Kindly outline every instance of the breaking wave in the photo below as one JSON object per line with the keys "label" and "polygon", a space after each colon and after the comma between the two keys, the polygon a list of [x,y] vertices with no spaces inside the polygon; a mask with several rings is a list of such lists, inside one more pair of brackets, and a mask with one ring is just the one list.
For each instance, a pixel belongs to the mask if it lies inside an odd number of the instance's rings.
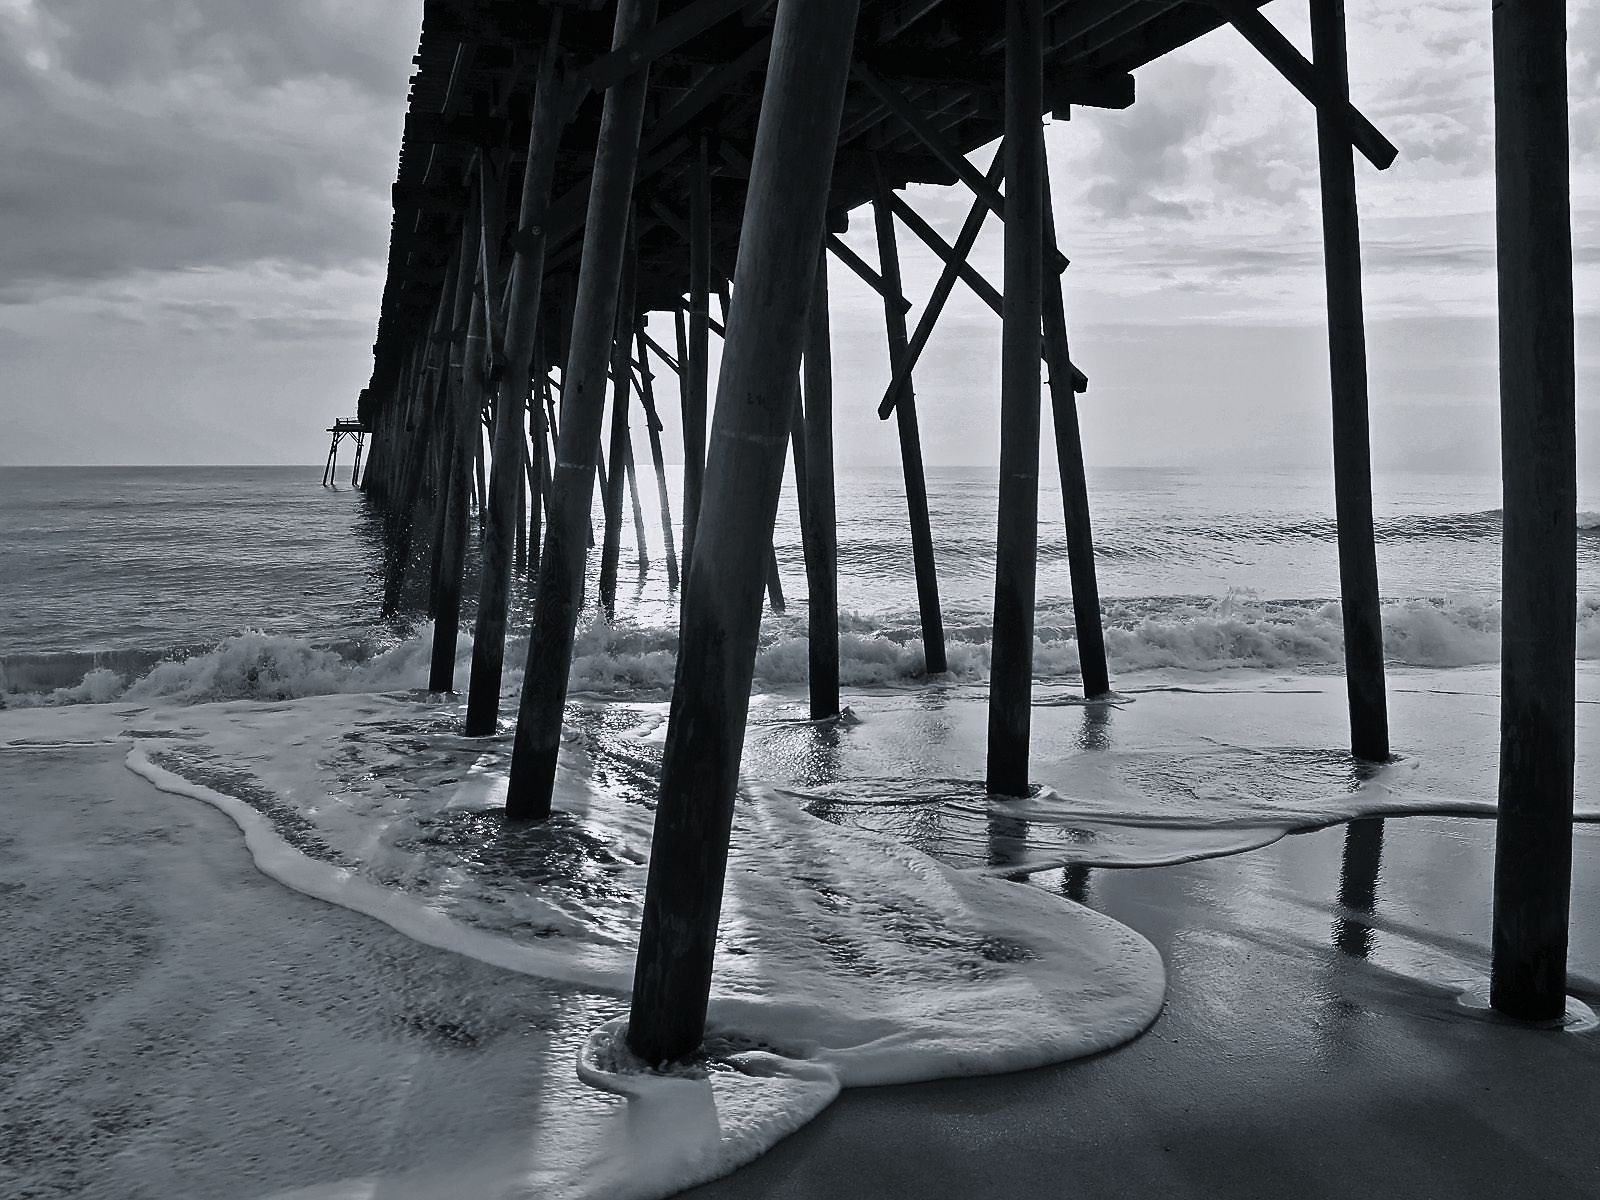
{"label": "breaking wave", "polygon": [[[426,689],[433,635],[427,630],[378,650],[359,643],[325,644],[289,636],[247,631],[210,649],[161,656],[155,652],[124,651],[114,655],[19,656],[0,660],[0,698],[14,706],[161,700],[186,704],[235,699],[284,700],[313,695]],[[1243,592],[1220,599],[1151,598],[1107,601],[1103,606],[1108,659],[1114,674],[1154,669],[1315,671],[1336,668],[1342,660],[1342,625],[1338,602],[1261,600]],[[1395,665],[1456,668],[1499,660],[1500,604],[1457,598],[1390,601],[1383,609],[1387,659]],[[670,693],[676,662],[676,630],[595,619],[578,633],[569,685],[573,695],[660,698]],[[841,623],[841,682],[850,687],[892,686],[926,678],[926,658],[915,615],[876,621],[846,613]],[[781,687],[806,681],[809,649],[803,614],[767,620],[756,664],[756,686]],[[1076,674],[1081,663],[1070,610],[1043,608],[1036,625],[1034,674],[1043,681]],[[965,683],[986,679],[990,660],[990,625],[980,622],[947,625],[949,677]],[[1600,596],[1587,596],[1578,605],[1577,659],[1600,659]],[[505,687],[519,688],[527,638],[511,638],[506,649]],[[462,688],[471,664],[472,636],[463,629],[457,645],[456,682]]]}

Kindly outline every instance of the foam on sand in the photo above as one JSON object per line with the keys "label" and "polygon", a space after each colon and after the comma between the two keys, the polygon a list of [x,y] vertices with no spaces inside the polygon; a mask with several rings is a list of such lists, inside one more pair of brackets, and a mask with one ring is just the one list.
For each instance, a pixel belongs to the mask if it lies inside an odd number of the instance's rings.
{"label": "foam on sand", "polygon": [[[1140,935],[1064,898],[947,866],[888,838],[820,822],[773,788],[748,786],[738,800],[710,1014],[712,1044],[729,1048],[703,1079],[609,1079],[608,1087],[630,1096],[619,1112],[548,1110],[535,1136],[540,1151],[497,1174],[511,1196],[664,1196],[748,1161],[824,1107],[840,1087],[1014,1070],[1102,1051],[1137,1035],[1159,1014],[1165,987],[1161,957]],[[650,813],[644,785],[660,755],[661,706],[592,704],[578,707],[552,822],[530,829],[508,829],[500,817],[507,744],[465,740],[448,731],[459,706],[406,696],[323,696],[281,704],[234,702],[144,711],[127,765],[160,788],[214,805],[237,822],[260,869],[294,889],[367,914],[420,941],[545,979],[622,993],[629,985]],[[607,1082],[593,1051],[581,1071],[592,1082]]]}

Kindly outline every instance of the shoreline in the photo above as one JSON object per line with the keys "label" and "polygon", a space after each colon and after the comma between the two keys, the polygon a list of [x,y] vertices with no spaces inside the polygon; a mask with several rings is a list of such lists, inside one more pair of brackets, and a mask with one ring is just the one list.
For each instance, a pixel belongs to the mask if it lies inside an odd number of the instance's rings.
{"label": "shoreline", "polygon": [[[257,1196],[293,1200],[519,1196],[542,1163],[594,1149],[551,1143],[545,1114],[579,1112],[614,1130],[619,1103],[579,1084],[572,1065],[577,1041],[619,1011],[617,998],[516,974],[418,943],[367,917],[293,892],[260,873],[234,823],[204,803],[158,791],[125,766],[130,738],[91,738],[109,710],[7,713],[12,741],[0,746],[0,799],[9,840],[0,845],[0,883],[12,921],[0,964],[0,1192],[21,1197]],[[1257,850],[1168,867],[1053,869],[1035,877],[1150,938],[1166,962],[1169,994],[1157,1023],[1129,1045],[1088,1058],[1019,1073],[847,1090],[826,1111],[740,1171],[683,1194],[706,1197],[1119,1195],[1276,1196],[1595,1194],[1600,1167],[1585,1121],[1600,1097],[1600,1035],[1537,1032],[1485,1020],[1454,997],[1486,974],[1493,825],[1479,817],[1387,817],[1370,883],[1373,913],[1343,879],[1347,825],[1290,835]],[[1600,1008],[1600,933],[1585,917],[1600,910],[1600,827],[1576,827],[1570,991]],[[1122,714],[1123,735],[1197,737],[1218,715],[1194,706],[1186,734],[1172,695],[1150,692]],[[1461,716],[1485,707],[1488,680],[1455,673],[1465,688],[1444,710]],[[1327,688],[1277,694],[1283,703],[1325,708]]]}

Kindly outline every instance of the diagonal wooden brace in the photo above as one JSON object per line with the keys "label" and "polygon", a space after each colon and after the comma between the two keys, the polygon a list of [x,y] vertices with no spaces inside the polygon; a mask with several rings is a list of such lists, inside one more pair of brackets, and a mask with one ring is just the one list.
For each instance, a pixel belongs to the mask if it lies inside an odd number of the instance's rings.
{"label": "diagonal wooden brace", "polygon": [[[827,247],[848,267],[881,296],[889,298],[884,280],[841,239],[836,234],[828,233],[826,243]],[[902,312],[908,312],[912,305],[903,295],[891,298],[901,307]]]}
{"label": "diagonal wooden brace", "polygon": [[1385,170],[1397,158],[1398,150],[1377,128],[1331,85],[1315,67],[1247,0],[1210,0],[1245,39],[1253,46],[1304,96],[1319,110],[1344,126],[1351,142],[1378,170]]}
{"label": "diagonal wooden brace", "polygon": [[[902,222],[945,262],[948,269],[957,275],[998,315],[1003,315],[1003,300],[999,291],[967,262],[965,253],[950,245],[913,209],[900,197],[891,192],[887,196],[891,210],[901,218]],[[901,388],[925,345],[933,323],[920,321],[917,330],[920,340],[914,338],[878,409],[880,419],[886,419],[893,411]],[[1072,391],[1082,393],[1088,391],[1088,379],[1076,366],[1069,363],[1072,374]]]}
{"label": "diagonal wooden brace", "polygon": [[[1005,217],[1004,200],[997,187],[990,183],[912,102],[863,63],[857,61],[852,64],[852,74],[916,134],[943,164],[957,175],[1003,221]],[[1050,263],[1058,273],[1066,268],[1067,262],[1056,247],[1052,245],[1046,248]]]}

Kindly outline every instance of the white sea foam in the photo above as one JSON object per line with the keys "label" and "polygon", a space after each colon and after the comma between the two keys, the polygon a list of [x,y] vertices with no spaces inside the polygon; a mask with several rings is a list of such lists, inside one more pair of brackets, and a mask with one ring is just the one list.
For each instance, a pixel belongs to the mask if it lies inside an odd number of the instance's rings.
{"label": "white sea foam", "polygon": [[[4,696],[10,705],[106,703],[118,699],[169,699],[189,704],[231,699],[281,700],[314,695],[426,688],[432,640],[429,628],[367,658],[295,637],[250,632],[228,639],[209,651],[157,664],[138,678],[103,666],[91,670],[75,686]],[[1212,671],[1248,668],[1313,672],[1336,667],[1342,662],[1342,624],[1338,603],[1265,601],[1238,592],[1215,601],[1106,601],[1104,639],[1113,673],[1163,669]],[[1387,659],[1396,666],[1458,667],[1497,662],[1499,655],[1499,603],[1461,597],[1389,602],[1382,609]],[[622,698],[666,697],[672,688],[677,646],[676,630],[593,619],[579,631],[568,685],[573,694]],[[872,622],[850,615],[841,633],[841,682],[854,688],[920,682],[927,672],[924,649],[914,623]],[[809,650],[802,617],[768,618],[756,665],[756,686],[774,688],[801,683],[807,678]],[[949,679],[976,682],[987,678],[990,654],[988,625],[950,623],[947,641]],[[1077,674],[1080,654],[1070,626],[1056,627],[1042,614],[1034,651],[1034,674],[1043,681]],[[1600,596],[1585,596],[1577,612],[1577,659],[1600,659]],[[511,693],[520,686],[527,639],[508,639],[503,684]],[[471,664],[471,634],[464,629],[458,639],[455,679],[464,688]]]}
{"label": "white sea foam", "polygon": [[[714,1038],[735,1047],[733,1077],[705,1083],[612,1083],[639,1091],[625,1123],[574,1131],[553,1114],[538,1135],[553,1147],[517,1186],[542,1196],[660,1196],[732,1169],[817,1112],[839,1087],[1021,1069],[1104,1050],[1137,1035],[1159,1012],[1165,988],[1161,958],[1144,938],[1095,912],[1031,888],[952,868],[880,835],[838,827],[806,815],[785,795],[752,784],[737,805],[710,1018]],[[503,802],[505,742],[470,742],[450,732],[460,706],[393,696],[322,696],[286,703],[236,702],[132,711],[140,733],[128,766],[160,788],[213,804],[237,822],[259,867],[291,888],[365,913],[420,941],[548,979],[621,992],[629,980],[650,814],[636,776],[654,771],[662,706],[579,705],[553,820],[537,828],[510,829],[496,811]]]}
{"label": "white sea foam", "polygon": [[[838,1087],[1037,1066],[1110,1047],[1138,1033],[1160,1010],[1163,967],[1143,938],[1056,894],[996,877],[1060,866],[1150,864],[1234,851],[1347,816],[1492,811],[1497,679],[1491,668],[1397,671],[1390,680],[1399,762],[1374,773],[1345,755],[1342,683],[1337,678],[1261,672],[1155,672],[1118,679],[1119,704],[1065,707],[1043,687],[1035,713],[1034,778],[1048,785],[1022,800],[987,797],[980,784],[986,688],[955,683],[858,691],[852,724],[807,722],[801,688],[758,696],[749,727],[709,1022],[724,1062],[699,1081],[609,1080],[634,1100],[588,1099],[556,1080],[536,1128],[514,1146],[476,1148],[461,1163],[410,1179],[348,1179],[295,1193],[303,1200],[387,1196],[658,1196],[733,1168],[816,1112]],[[629,981],[667,703],[589,699],[570,706],[554,819],[535,829],[509,828],[501,817],[510,737],[461,738],[461,701],[411,692],[199,703],[150,702],[4,714],[7,741],[28,746],[49,735],[87,741],[134,737],[128,764],[159,787],[215,805],[238,822],[261,868],[299,890],[366,913],[420,940],[502,966],[610,994],[618,1016]],[[1579,779],[1593,778],[1587,763],[1595,703],[1580,704]],[[1599,700],[1600,672],[1579,667],[1580,699]],[[591,1054],[582,1072],[629,1075]],[[1579,794],[1584,816],[1600,815],[1593,791]],[[577,1056],[588,1030],[562,1032]]]}

